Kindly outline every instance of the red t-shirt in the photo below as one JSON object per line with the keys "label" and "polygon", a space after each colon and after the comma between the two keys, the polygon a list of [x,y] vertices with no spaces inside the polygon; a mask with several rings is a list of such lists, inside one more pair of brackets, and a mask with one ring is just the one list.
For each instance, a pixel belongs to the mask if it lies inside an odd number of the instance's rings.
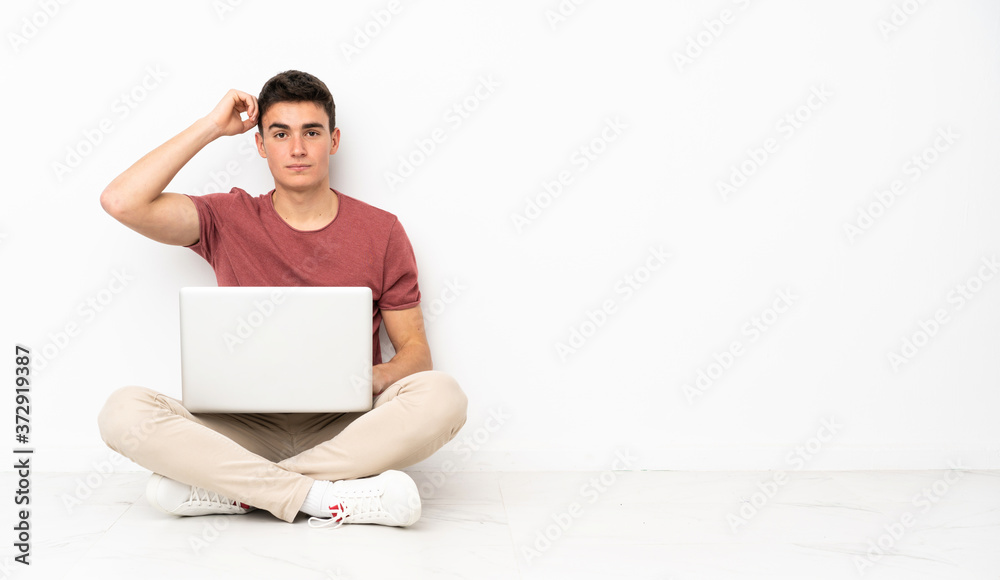
{"label": "red t-shirt", "polygon": [[395,215],[348,196],[334,189],[339,201],[338,213],[333,221],[322,229],[311,231],[297,230],[284,221],[273,207],[272,192],[254,198],[238,187],[227,193],[215,193],[197,196],[189,195],[199,212],[200,241],[188,247],[212,264],[219,286],[339,286],[370,287],[373,295],[373,365],[382,363],[378,331],[382,319],[381,310],[400,310],[417,306],[420,302],[415,256],[407,235]]}

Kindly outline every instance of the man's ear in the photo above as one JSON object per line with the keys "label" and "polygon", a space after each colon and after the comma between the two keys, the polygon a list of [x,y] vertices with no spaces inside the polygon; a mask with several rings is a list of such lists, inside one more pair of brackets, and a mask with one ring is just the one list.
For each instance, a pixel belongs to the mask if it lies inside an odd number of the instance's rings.
{"label": "man's ear", "polygon": [[260,132],[256,132],[255,135],[255,141],[257,146],[258,152],[261,157],[266,159],[267,155],[263,143],[263,138]]}
{"label": "man's ear", "polygon": [[331,147],[329,155],[335,154],[339,148],[340,140],[341,136],[339,127],[333,129],[331,136]]}

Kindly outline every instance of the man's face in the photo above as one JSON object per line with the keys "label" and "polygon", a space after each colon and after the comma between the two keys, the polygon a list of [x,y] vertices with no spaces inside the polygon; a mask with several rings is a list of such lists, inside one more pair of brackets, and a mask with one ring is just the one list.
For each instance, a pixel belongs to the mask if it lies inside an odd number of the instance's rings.
{"label": "man's face", "polygon": [[255,137],[260,155],[266,159],[276,184],[288,190],[306,192],[320,188],[329,187],[329,156],[335,153],[339,146],[340,128],[329,131],[329,118],[321,106],[312,102],[279,102],[269,108],[263,118],[263,134],[257,133]]}

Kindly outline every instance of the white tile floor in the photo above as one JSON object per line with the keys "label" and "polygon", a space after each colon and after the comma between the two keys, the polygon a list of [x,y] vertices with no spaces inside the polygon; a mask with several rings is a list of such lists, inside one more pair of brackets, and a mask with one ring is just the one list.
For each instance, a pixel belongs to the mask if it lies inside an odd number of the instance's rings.
{"label": "white tile floor", "polygon": [[[32,479],[32,566],[11,563],[12,541],[2,543],[0,578],[202,579],[481,578],[652,578],[661,580],[715,578],[801,578],[1000,579],[1000,472],[796,472],[774,485],[774,474],[762,472],[476,473],[412,473],[424,496],[423,518],[408,529],[356,525],[326,530],[308,528],[303,515],[292,525],[259,511],[245,515],[174,518],[153,510],[142,497],[148,474],[35,474]],[[15,478],[3,473],[5,489],[14,490]],[[6,516],[14,522],[13,501]]]}

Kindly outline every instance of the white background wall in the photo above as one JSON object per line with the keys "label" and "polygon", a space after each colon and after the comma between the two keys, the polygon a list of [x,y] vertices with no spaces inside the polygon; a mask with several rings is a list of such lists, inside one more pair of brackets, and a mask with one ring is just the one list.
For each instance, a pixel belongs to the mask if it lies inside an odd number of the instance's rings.
{"label": "white background wall", "polygon": [[[987,0],[925,3],[915,1],[771,2],[460,2],[174,2],[155,8],[132,2],[19,1],[3,3],[3,209],[0,213],[2,344],[10,370],[17,341],[51,357],[34,373],[32,419],[37,471],[84,469],[110,457],[97,432],[96,415],[109,392],[133,383],[180,396],[177,291],[184,286],[216,284],[210,266],[190,250],[156,244],[112,220],[99,206],[99,193],[124,168],[208,112],[230,87],[255,93],[272,74],[295,67],[323,78],[334,94],[343,141],[331,163],[333,187],[399,215],[416,249],[435,364],[458,378],[471,398],[469,422],[458,440],[422,465],[429,469],[605,469],[623,452],[634,469],[834,469],[1000,467],[999,280],[980,264],[1000,257],[996,163],[1000,147],[1000,6]],[[248,134],[212,143],[175,177],[170,190],[197,194],[240,186],[258,196],[274,185]],[[390,184],[385,176],[410,155],[420,163],[401,183]],[[0,398],[13,447],[13,379]],[[719,188],[742,167],[750,176],[726,195]],[[574,330],[587,335],[572,355],[559,355]],[[415,142],[445,136],[423,160]],[[923,346],[894,366],[907,337]],[[543,183],[567,181],[557,198],[546,197]],[[587,321],[604,304],[614,310],[599,325]],[[700,370],[717,378],[695,391]],[[659,250],[670,254],[662,266],[651,257]],[[979,290],[960,299],[959,285]],[[601,134],[610,121],[624,128]]]}

